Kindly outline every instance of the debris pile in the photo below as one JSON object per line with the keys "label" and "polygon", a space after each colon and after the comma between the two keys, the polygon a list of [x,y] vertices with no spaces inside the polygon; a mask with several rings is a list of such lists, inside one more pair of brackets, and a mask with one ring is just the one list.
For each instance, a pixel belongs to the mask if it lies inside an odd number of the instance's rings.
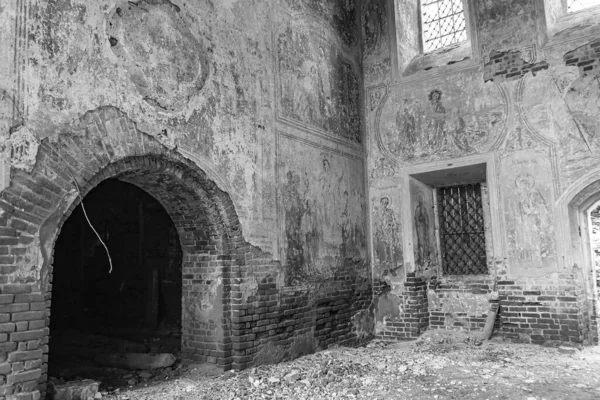
{"label": "debris pile", "polygon": [[[140,380],[136,386],[129,389],[103,393],[105,400],[169,400],[202,399],[234,400],[251,399],[449,399],[490,399],[511,398],[527,400],[544,400],[571,398],[584,399],[596,399],[600,397],[600,348],[588,348],[581,350],[568,348],[564,349],[489,341],[477,341],[474,335],[446,331],[433,331],[422,336],[418,341],[394,343],[373,341],[360,348],[336,347],[281,364],[260,366],[239,372],[216,372],[208,366],[199,365],[183,368],[173,378]],[[143,372],[130,372],[137,381]]]}

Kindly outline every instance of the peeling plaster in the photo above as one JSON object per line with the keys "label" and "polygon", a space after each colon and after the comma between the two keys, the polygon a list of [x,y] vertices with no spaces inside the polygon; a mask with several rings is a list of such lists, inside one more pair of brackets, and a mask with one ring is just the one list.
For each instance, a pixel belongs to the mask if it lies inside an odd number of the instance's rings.
{"label": "peeling plaster", "polygon": [[491,294],[478,294],[454,292],[446,292],[441,295],[433,290],[428,290],[428,302],[430,311],[442,311],[449,314],[454,314],[458,313],[465,314],[470,317],[478,317],[484,314],[487,314],[489,307],[489,300],[495,297]]}
{"label": "peeling plaster", "polygon": [[391,320],[399,318],[402,311],[402,307],[403,303],[402,299],[395,294],[390,292],[380,295],[377,299],[375,303],[375,314],[377,323],[385,322],[385,320]]}

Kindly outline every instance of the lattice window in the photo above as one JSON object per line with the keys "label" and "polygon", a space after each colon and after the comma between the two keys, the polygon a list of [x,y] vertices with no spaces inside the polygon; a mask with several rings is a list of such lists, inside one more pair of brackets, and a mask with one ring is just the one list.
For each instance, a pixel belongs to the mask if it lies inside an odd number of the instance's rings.
{"label": "lattice window", "polygon": [[440,227],[440,239],[442,262],[442,268],[444,275],[487,274],[487,268],[483,208],[482,203],[481,184],[472,184],[438,188],[437,190],[439,223]]}
{"label": "lattice window", "polygon": [[600,1],[598,0],[567,0],[567,12],[574,12],[578,11],[598,5],[600,5]]}
{"label": "lattice window", "polygon": [[421,0],[422,33],[424,52],[426,53],[457,43],[463,42],[467,40],[466,23],[462,0]]}

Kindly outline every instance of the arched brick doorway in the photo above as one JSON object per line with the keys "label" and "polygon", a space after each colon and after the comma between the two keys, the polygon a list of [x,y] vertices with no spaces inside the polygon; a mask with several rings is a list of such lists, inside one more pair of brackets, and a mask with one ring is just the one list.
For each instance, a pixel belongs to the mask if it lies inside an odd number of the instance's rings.
{"label": "arched brick doorway", "polygon": [[[181,359],[182,252],[178,232],[166,211],[158,201],[137,186],[115,179],[107,179],[91,190],[80,205],[71,213],[62,226],[54,247],[53,260],[48,376],[69,381],[82,377],[100,381],[104,390],[127,384],[120,377],[128,374],[113,374],[110,369],[98,368],[98,363],[103,364],[101,358],[112,357],[125,352],[144,353],[149,351],[174,354],[176,361]],[[104,244],[110,255],[109,260]],[[92,230],[88,218],[96,232]]]}
{"label": "arched brick doorway", "polygon": [[0,207],[5,228],[0,232],[3,252],[2,299],[14,321],[20,320],[23,334],[11,336],[10,343],[4,349],[9,358],[1,361],[11,363],[24,359],[41,361],[31,364],[30,370],[7,374],[7,383],[12,393],[45,391],[48,345],[50,308],[52,293],[53,249],[62,225],[84,196],[106,178],[115,178],[136,185],[157,199],[166,210],[177,229],[183,253],[182,292],[182,359],[192,362],[210,362],[227,368],[232,364],[230,300],[232,270],[244,263],[244,253],[237,257],[235,248],[244,243],[232,200],[195,164],[138,129],[126,115],[110,106],[87,113],[64,134],[43,141],[39,147],[35,167],[30,173],[15,171],[11,184],[3,193]]}
{"label": "arched brick doorway", "polygon": [[[220,211],[225,208],[226,195],[213,186],[213,199],[201,185],[208,185],[209,181],[199,175],[194,166],[166,155],[144,155],[126,157],[105,167],[86,183],[86,187],[80,187],[83,196],[106,179],[115,178],[136,185],[154,197],[166,210],[177,229],[183,254],[182,295],[182,345],[184,352],[184,357],[191,361],[222,363],[228,354],[223,348],[224,342],[228,336],[227,321],[223,314],[223,304],[228,302],[223,290],[223,272],[227,273],[230,267],[224,260],[230,258],[225,245],[234,238],[236,230],[230,226],[226,229]],[[63,215],[58,225],[59,229],[82,198],[78,196]],[[47,282],[52,283],[53,265],[42,275],[47,274]]]}

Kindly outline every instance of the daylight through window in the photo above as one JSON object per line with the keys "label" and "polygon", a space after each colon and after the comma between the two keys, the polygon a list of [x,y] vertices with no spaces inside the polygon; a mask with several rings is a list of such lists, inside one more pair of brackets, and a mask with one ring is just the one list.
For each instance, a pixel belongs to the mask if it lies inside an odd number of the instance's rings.
{"label": "daylight through window", "polygon": [[600,5],[600,1],[598,0],[567,0],[567,12],[574,12],[588,8],[598,5]]}
{"label": "daylight through window", "polygon": [[422,36],[424,53],[426,53],[457,43],[463,42],[467,40],[466,24],[464,10],[462,0],[421,0]]}
{"label": "daylight through window", "polygon": [[487,269],[484,222],[484,216],[482,202],[481,183],[438,188],[437,192],[440,241],[442,260],[442,268],[444,275],[487,274]]}

